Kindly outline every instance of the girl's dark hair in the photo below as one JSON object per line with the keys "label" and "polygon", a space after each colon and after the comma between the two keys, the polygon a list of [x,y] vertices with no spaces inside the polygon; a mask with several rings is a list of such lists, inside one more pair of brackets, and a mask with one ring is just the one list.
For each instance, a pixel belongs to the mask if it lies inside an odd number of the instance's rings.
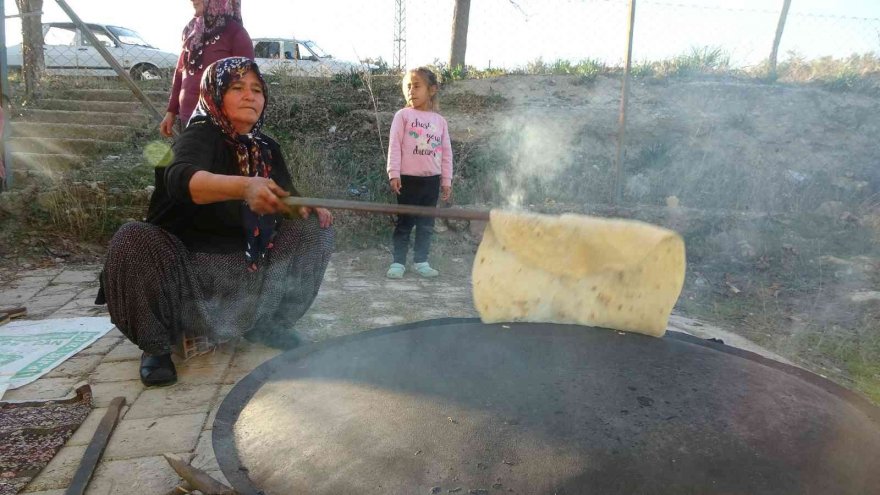
{"label": "girl's dark hair", "polygon": [[416,68],[410,69],[404,77],[404,80],[412,74],[417,74],[426,82],[429,87],[437,87],[438,91],[437,90],[431,98],[432,111],[439,111],[440,107],[439,98],[439,82],[435,73],[424,65]]}

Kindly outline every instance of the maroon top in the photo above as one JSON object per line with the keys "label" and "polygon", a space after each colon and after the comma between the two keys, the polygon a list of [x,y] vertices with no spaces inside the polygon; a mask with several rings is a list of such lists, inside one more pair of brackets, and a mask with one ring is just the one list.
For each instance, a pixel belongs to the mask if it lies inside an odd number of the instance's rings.
{"label": "maroon top", "polygon": [[168,104],[167,111],[178,115],[182,123],[186,125],[198,102],[200,81],[205,67],[214,62],[223,58],[235,56],[241,56],[253,59],[255,55],[252,40],[243,26],[237,22],[229,22],[223,32],[219,35],[219,39],[212,43],[208,42],[204,45],[201,63],[198,71],[191,75],[184,69],[184,53],[179,57],[173,80],[173,84]]}

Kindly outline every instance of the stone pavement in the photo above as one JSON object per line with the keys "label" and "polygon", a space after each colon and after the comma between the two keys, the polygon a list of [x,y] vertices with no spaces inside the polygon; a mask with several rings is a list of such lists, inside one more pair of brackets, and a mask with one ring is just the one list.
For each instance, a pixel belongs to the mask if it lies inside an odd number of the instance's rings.
{"label": "stone pavement", "polygon": [[[47,399],[67,396],[79,382],[88,381],[94,393],[94,411],[51,462],[24,490],[24,494],[62,495],[111,399],[123,395],[128,403],[87,492],[93,495],[152,495],[168,493],[181,481],[160,455],[173,452],[225,483],[214,456],[211,439],[214,416],[221,401],[239,379],[280,351],[245,341],[231,342],[211,353],[178,365],[179,381],[172,387],[145,389],[138,379],[140,350],[116,329],[35,382],[7,393],[3,400]],[[472,256],[454,257],[438,260],[441,278],[424,280],[409,272],[402,281],[384,279],[389,255],[379,250],[334,254],[316,301],[296,327],[304,342],[317,341],[379,327],[443,317],[476,317],[471,298],[470,275]],[[17,270],[0,266],[0,307],[27,305],[29,319],[106,315],[106,307],[93,305],[100,265],[67,265],[50,268]],[[730,343],[779,359],[738,336],[687,318],[673,316],[669,328],[704,337],[719,337]]]}
{"label": "stone pavement", "polygon": [[[230,342],[208,355],[198,357],[178,365],[179,382],[171,387],[145,389],[138,379],[140,351],[116,329],[35,382],[8,392],[2,400],[49,399],[69,395],[77,383],[88,381],[94,393],[94,411],[44,470],[24,489],[23,494],[62,495],[111,399],[125,395],[127,403],[124,414],[113,434],[87,493],[94,495],[154,495],[168,493],[181,481],[160,454],[175,453],[224,482],[210,443],[214,417],[221,401],[239,379],[280,351],[246,341]],[[475,317],[469,284],[470,258],[454,258],[443,261],[441,278],[426,281],[409,272],[404,279],[394,281],[383,278],[388,261],[385,253],[377,250],[334,254],[317,299],[296,328],[305,342],[350,334],[372,328],[442,317]],[[24,305],[28,308],[28,319],[59,318],[106,315],[106,306],[94,306],[100,265],[69,265],[50,268],[13,270],[7,267],[0,274],[0,307]]]}

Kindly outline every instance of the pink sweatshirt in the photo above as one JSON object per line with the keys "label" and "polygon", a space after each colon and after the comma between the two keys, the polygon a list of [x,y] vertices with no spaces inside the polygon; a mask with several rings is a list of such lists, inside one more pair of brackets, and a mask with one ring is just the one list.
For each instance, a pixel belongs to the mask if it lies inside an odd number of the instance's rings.
{"label": "pink sweatshirt", "polygon": [[254,59],[254,48],[250,37],[242,25],[238,22],[228,21],[227,26],[216,41],[204,45],[201,63],[203,70],[191,75],[183,69],[183,51],[180,56],[174,74],[172,90],[167,107],[167,111],[178,115],[183,125],[187,124],[198,103],[200,83],[204,70],[209,64],[226,57],[239,56]]}
{"label": "pink sweatshirt", "polygon": [[422,111],[407,107],[400,110],[395,114],[391,127],[389,142],[387,169],[389,179],[400,178],[401,175],[416,176],[441,176],[441,186],[450,186],[453,172],[453,161],[451,143],[446,120],[440,114],[430,111]]}

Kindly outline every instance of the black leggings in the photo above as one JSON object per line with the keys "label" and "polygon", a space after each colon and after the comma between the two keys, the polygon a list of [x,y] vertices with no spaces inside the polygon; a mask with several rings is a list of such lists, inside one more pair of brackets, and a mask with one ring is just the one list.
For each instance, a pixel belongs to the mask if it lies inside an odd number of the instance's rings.
{"label": "black leggings", "polygon": [[[405,215],[399,215],[393,235],[393,261],[405,265],[409,243],[410,234],[414,226],[416,231],[414,245],[414,263],[427,262],[434,226],[434,217],[428,217]],[[440,181],[440,176],[405,176],[401,177],[402,190],[397,199],[400,204],[436,207],[439,199]]]}

